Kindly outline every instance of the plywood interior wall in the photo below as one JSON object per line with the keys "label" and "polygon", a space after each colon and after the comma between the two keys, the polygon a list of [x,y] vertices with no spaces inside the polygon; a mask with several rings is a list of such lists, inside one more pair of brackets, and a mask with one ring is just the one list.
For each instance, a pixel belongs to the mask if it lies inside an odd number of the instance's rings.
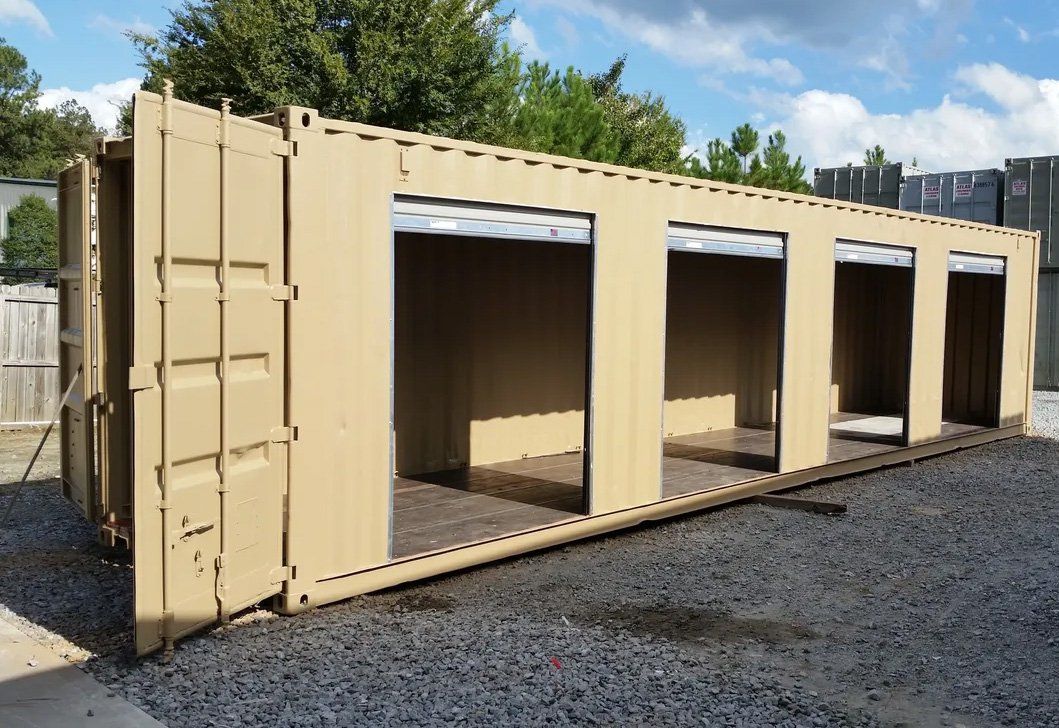
{"label": "plywood interior wall", "polygon": [[869,414],[896,414],[904,411],[907,390],[908,360],[911,339],[910,320],[912,269],[902,267],[853,263],[837,263],[835,277],[831,410]]}
{"label": "plywood interior wall", "polygon": [[395,468],[401,476],[564,452],[583,448],[591,247],[584,245],[502,240],[422,234],[397,233],[395,243]]}
{"label": "plywood interior wall", "polygon": [[783,274],[780,260],[670,251],[668,263],[665,375],[664,431],[665,437],[739,426],[775,422],[776,416]]}
{"label": "plywood interior wall", "polygon": [[943,401],[943,419],[995,427],[997,421],[1001,358],[1004,287],[1004,276],[950,272],[948,282]]}

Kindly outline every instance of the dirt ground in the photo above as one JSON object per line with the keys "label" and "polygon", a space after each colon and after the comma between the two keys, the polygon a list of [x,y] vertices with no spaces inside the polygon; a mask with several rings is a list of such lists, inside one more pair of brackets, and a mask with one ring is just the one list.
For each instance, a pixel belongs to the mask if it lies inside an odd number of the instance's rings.
{"label": "dirt ground", "polygon": [[[58,494],[56,448],[51,444],[0,540],[0,616],[16,622],[135,704],[169,725],[322,725],[556,723],[758,725],[1059,726],[1059,441],[1052,436],[1019,438],[804,489],[796,495],[848,504],[847,515],[825,516],[748,504],[727,507],[347,601],[290,618],[252,611],[232,625],[183,641],[172,664],[130,655],[131,570],[127,556],[96,547],[93,531]],[[0,484],[17,480],[40,432],[0,433]],[[13,489],[0,485],[0,508]],[[1047,402],[1054,423],[1058,398]]]}

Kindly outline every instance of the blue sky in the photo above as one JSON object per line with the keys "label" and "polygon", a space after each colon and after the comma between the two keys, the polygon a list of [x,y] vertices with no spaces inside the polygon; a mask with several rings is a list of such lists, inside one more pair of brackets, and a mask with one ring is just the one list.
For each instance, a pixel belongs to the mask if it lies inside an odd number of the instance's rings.
{"label": "blue sky", "polygon": [[[837,0],[506,0],[502,7],[516,12],[510,38],[526,55],[591,72],[605,69],[614,58],[627,52],[626,89],[660,92],[687,124],[693,148],[747,120],[765,131],[782,127],[810,168],[860,159],[865,147],[882,142],[893,160],[917,158],[919,165],[936,171],[1001,166],[1005,157],[1059,153],[1059,44],[1059,4],[1037,0],[1020,3],[990,3],[972,0],[890,0],[886,3]],[[45,104],[76,96],[104,124],[113,120],[111,100],[131,93],[141,73],[135,52],[121,33],[129,27],[148,32],[167,23],[169,2],[145,0],[0,0],[0,34],[24,52],[43,78]]]}

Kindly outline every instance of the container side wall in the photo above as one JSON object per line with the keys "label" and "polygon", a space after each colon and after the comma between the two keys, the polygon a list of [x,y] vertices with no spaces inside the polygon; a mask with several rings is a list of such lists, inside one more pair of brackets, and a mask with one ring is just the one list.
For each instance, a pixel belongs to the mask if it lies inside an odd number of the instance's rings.
{"label": "container side wall", "polygon": [[[393,244],[391,206],[396,193],[591,213],[594,218],[593,289],[589,447],[592,509],[582,533],[628,509],[653,508],[659,494],[662,428],[667,224],[671,222],[764,230],[787,235],[787,260],[782,367],[780,471],[791,474],[824,465],[827,457],[836,238],[912,247],[916,256],[908,426],[914,443],[937,437],[941,423],[947,260],[950,250],[1005,256],[1008,265],[1003,370],[1000,400],[1002,423],[1020,427],[1026,420],[1034,246],[1031,236],[950,221],[895,214],[887,210],[633,171],[320,119],[310,110],[288,109],[275,119],[298,145],[298,155],[288,160],[288,214],[291,278],[300,291],[290,311],[290,410],[300,433],[292,458],[287,561],[296,571],[284,594],[283,610],[294,611],[340,596],[346,583],[383,583],[350,575],[401,567],[389,564],[393,332]],[[452,551],[417,558],[420,565],[407,573],[438,573],[466,561]],[[552,542],[542,530],[506,537],[526,548]],[[479,552],[503,553],[502,538]]]}

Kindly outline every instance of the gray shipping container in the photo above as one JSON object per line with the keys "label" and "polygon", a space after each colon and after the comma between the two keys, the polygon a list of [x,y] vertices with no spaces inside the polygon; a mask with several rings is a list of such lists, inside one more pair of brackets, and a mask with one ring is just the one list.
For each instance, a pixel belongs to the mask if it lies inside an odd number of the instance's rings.
{"label": "gray shipping container", "polygon": [[1051,233],[1059,221],[1059,155],[1008,159],[1006,165],[1004,212],[1004,226],[1041,232],[1041,239],[1034,386],[1039,389],[1059,389],[1059,242]]}
{"label": "gray shipping container", "polygon": [[926,172],[911,165],[898,162],[879,166],[848,166],[829,168],[815,168],[814,173],[814,195],[822,197],[884,207],[899,210],[901,185],[905,176],[926,174]]}
{"label": "gray shipping container", "polygon": [[1039,273],[1036,340],[1034,362],[1034,388],[1039,389],[1055,390],[1059,389],[1059,267],[1050,269],[1041,269]]}
{"label": "gray shipping container", "polygon": [[1051,234],[1059,215],[1059,163],[1059,156],[1008,159],[1006,163],[1004,226],[1042,232],[1040,263],[1041,268],[1059,268],[1059,242],[1053,243]]}
{"label": "gray shipping container", "polygon": [[995,225],[1001,225],[1003,220],[1004,173],[999,168],[923,175],[906,176],[901,190],[900,210],[935,215]]}

